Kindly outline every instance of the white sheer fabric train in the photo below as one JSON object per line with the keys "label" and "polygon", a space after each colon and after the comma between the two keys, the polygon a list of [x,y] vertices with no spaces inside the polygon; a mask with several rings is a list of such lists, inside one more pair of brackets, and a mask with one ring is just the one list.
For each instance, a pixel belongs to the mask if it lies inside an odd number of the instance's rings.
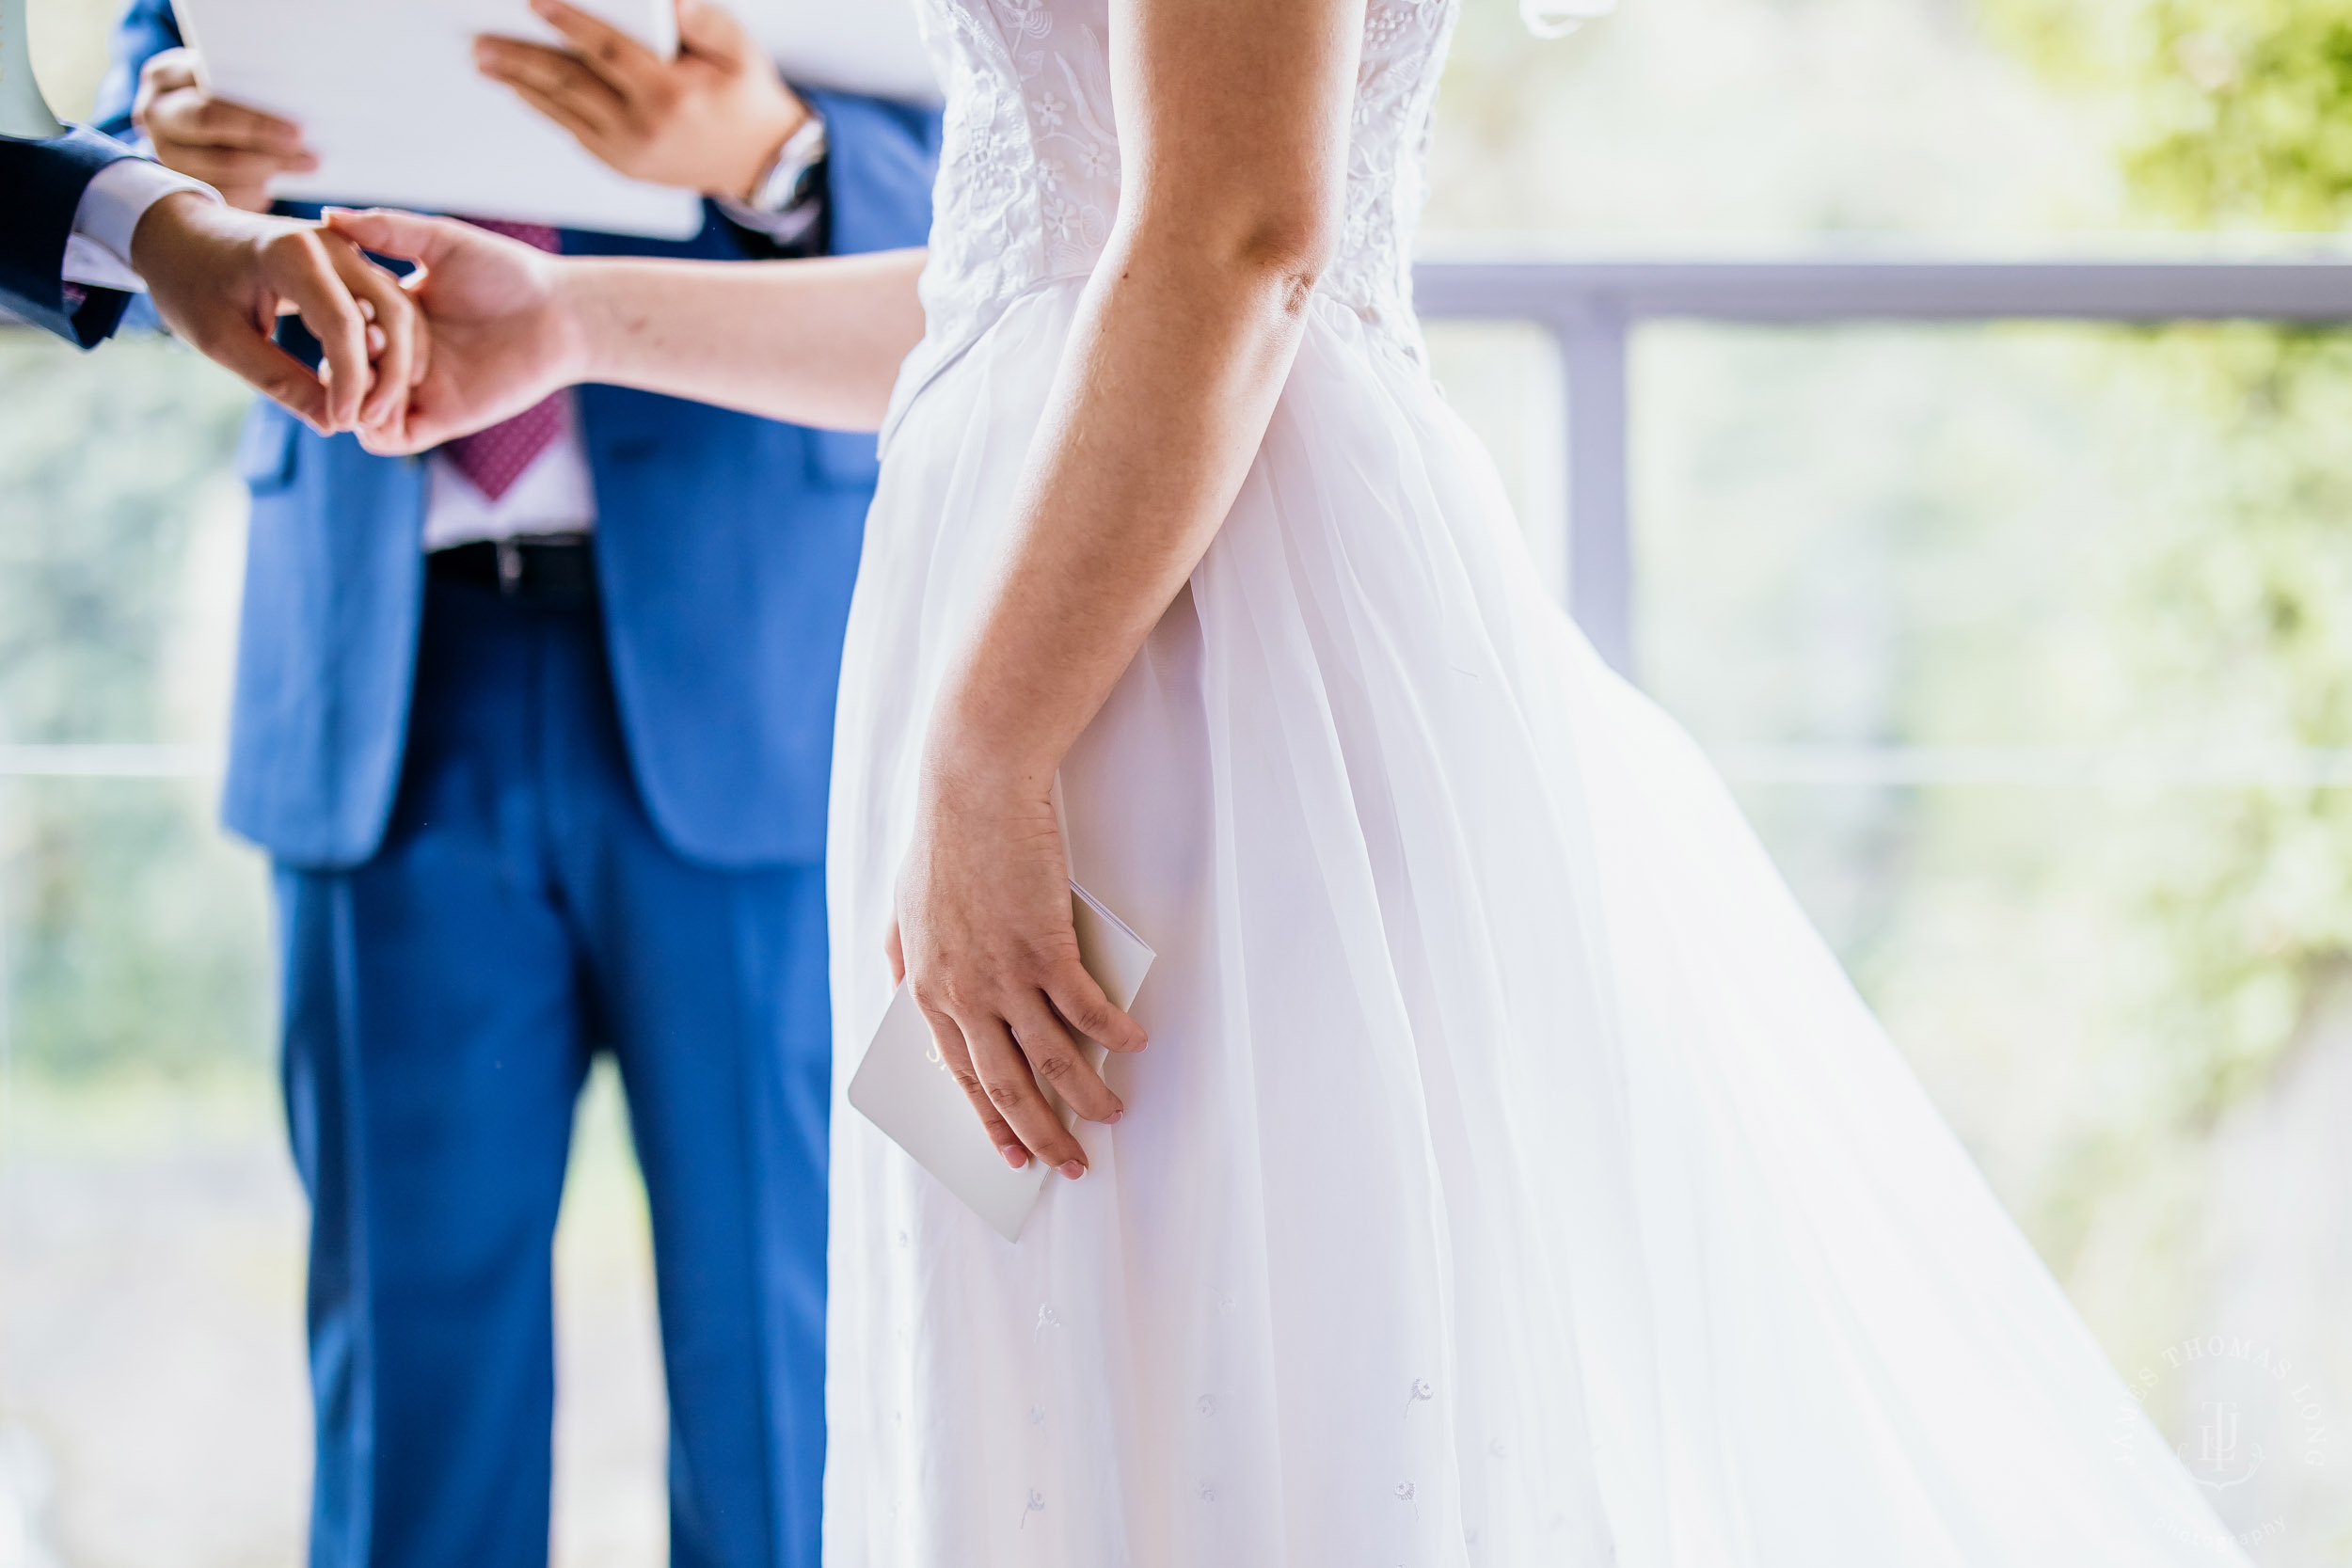
{"label": "white sheer fabric train", "polygon": [[[1064,769],[1075,874],[1160,951],[1136,1008],[1154,1043],[1123,1068],[1121,1124],[1085,1131],[1093,1174],[1053,1188],[1018,1244],[1004,1243],[843,1105],[834,1124],[826,1560],[835,1568],[1886,1568],[2236,1564],[2243,1561],[1804,918],[1702,757],[1668,720],[1608,672],[1539,587],[1491,467],[1426,377],[1405,268],[1450,0],[1371,0],[1342,253],[1319,291],[1297,363],[1232,517]],[[925,0],[950,104],[927,301],[932,335],[902,376],[850,622],[836,739],[830,882],[841,1084],[892,990],[882,951],[925,721],[952,631],[968,614],[1119,192],[1102,0]]]}

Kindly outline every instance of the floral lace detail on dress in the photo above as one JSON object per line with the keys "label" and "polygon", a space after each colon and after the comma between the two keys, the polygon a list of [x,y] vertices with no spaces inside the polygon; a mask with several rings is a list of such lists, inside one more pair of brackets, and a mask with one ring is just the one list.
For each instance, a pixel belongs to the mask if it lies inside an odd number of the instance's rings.
{"label": "floral lace detail on dress", "polygon": [[946,84],[947,97],[931,245],[922,290],[931,343],[961,345],[983,329],[1003,303],[1048,277],[1087,276],[1107,241],[1118,203],[1120,165],[1111,118],[1104,22],[1100,3],[1085,5],[1086,19],[1061,22],[1046,0],[928,0],[920,7],[925,35]]}
{"label": "floral lace detail on dress", "polygon": [[1368,10],[1353,114],[1343,237],[1321,287],[1376,324],[1391,326],[1418,346],[1418,328],[1411,316],[1410,247],[1426,196],[1426,157],[1442,63],[1457,10],[1457,0],[1373,0]]}
{"label": "floral lace detail on dress", "polygon": [[[920,363],[933,372],[983,331],[1009,300],[1044,281],[1086,277],[1104,252],[1118,208],[1120,168],[1111,97],[1106,0],[918,0],[924,34],[946,86],[947,103],[930,259],[921,287],[929,325]],[[1418,351],[1418,331],[1410,312],[1409,242],[1425,191],[1423,165],[1438,81],[1458,0],[1370,0],[1354,107],[1342,241],[1319,290]]]}

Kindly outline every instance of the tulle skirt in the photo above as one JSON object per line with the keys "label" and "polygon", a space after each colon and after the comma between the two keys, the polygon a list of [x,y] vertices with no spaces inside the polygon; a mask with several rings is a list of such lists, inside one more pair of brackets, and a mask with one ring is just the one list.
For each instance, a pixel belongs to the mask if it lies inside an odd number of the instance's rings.
{"label": "tulle skirt", "polygon": [[[825,1560],[834,1568],[1380,1568],[1470,1564],[1560,1568],[2127,1568],[2243,1561],[1805,919],[1699,752],[1671,721],[1605,668],[1544,591],[1490,465],[1400,339],[1320,298],[1263,446],[1227,523],[1063,769],[1074,874],[1159,952],[1135,1008],[1152,1043],[1109,1069],[1128,1111],[1115,1129],[1080,1124],[1092,1172],[1052,1182],[1019,1243],[1005,1243],[837,1098],[834,1117]],[[1078,302],[1075,280],[1031,291],[914,396],[890,437],[850,626],[835,745],[830,868],[837,1097],[892,991],[882,947],[932,695],[993,557]]]}

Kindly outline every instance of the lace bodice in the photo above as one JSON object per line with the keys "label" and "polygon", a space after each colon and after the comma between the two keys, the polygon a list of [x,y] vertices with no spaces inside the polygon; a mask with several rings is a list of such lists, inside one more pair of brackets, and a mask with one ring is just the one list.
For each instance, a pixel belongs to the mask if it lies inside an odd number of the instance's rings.
{"label": "lace bodice", "polygon": [[[921,287],[929,322],[925,358],[936,363],[977,337],[1011,297],[1052,278],[1087,277],[1107,241],[1119,200],[1120,167],[1110,86],[1105,0],[919,0],[924,32],[948,92],[930,260]],[[1320,291],[1411,341],[1416,339],[1409,305],[1408,241],[1422,199],[1424,153],[1435,94],[1457,0],[1370,0],[1353,115],[1343,239]]]}

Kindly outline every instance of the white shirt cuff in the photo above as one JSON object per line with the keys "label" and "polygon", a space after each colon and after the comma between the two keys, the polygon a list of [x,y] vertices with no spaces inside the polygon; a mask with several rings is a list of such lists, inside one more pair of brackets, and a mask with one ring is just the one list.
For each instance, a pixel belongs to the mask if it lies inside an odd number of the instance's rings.
{"label": "white shirt cuff", "polygon": [[62,267],[63,281],[87,287],[142,293],[146,287],[131,264],[132,237],[150,207],[166,196],[190,190],[219,200],[214,188],[143,158],[120,158],[99,170],[87,182],[79,200]]}

